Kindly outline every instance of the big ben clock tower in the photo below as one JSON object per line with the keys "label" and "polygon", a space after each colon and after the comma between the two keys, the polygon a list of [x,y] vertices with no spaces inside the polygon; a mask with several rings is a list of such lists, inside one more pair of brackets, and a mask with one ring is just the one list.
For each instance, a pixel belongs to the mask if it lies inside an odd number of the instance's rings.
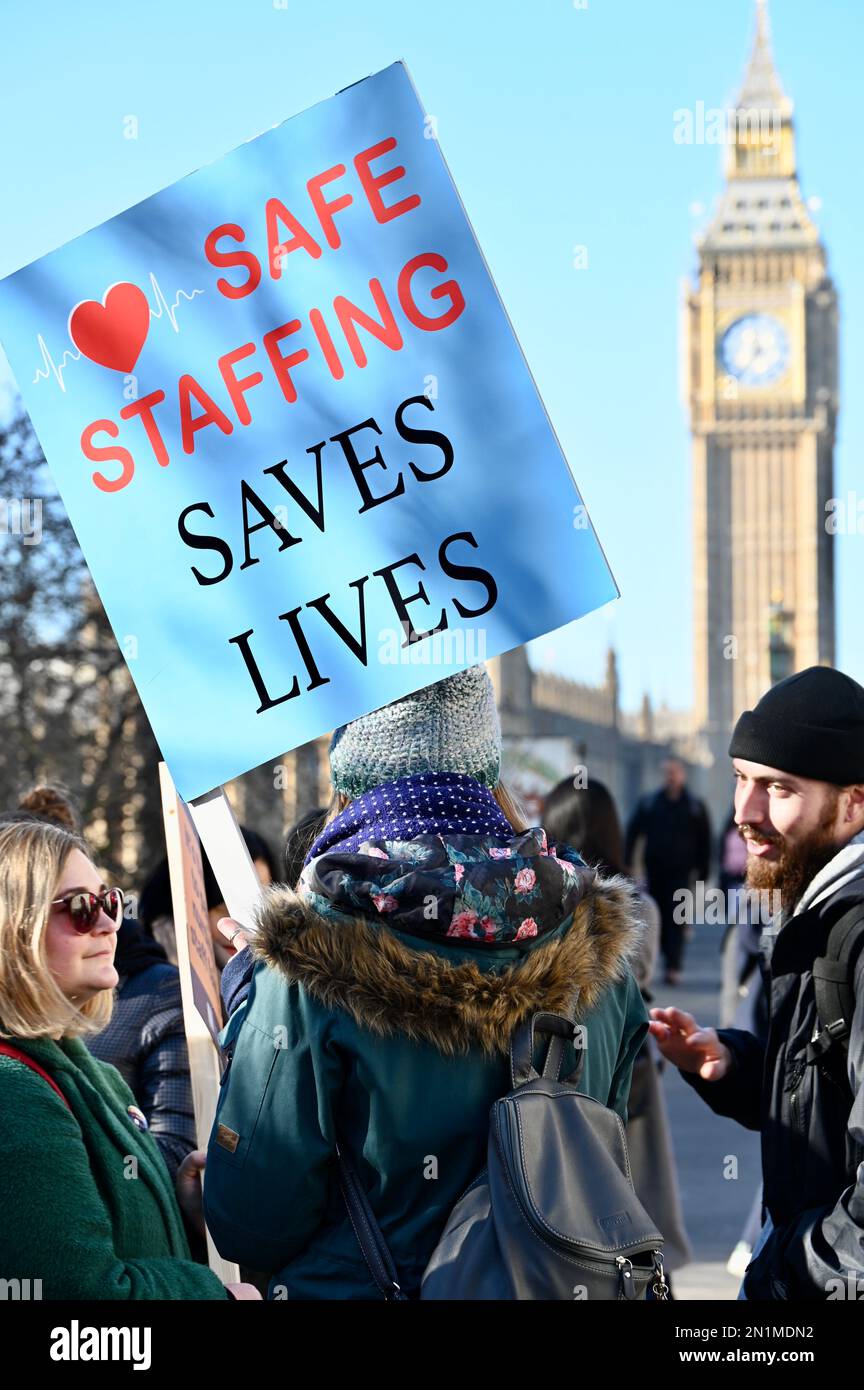
{"label": "big ben clock tower", "polygon": [[736,106],[726,116],[726,183],[710,227],[698,241],[698,277],[686,300],[687,339],[686,368],[692,435],[694,539],[695,723],[713,760],[711,799],[718,811],[730,800],[728,741],[733,722],[773,683],[795,670],[834,661],[834,598],[832,537],[826,528],[826,504],[833,491],[833,455],[838,397],[838,308],[824,246],[802,198],[797,174],[791,101],[784,94],[772,60],[765,0],[757,0],[755,41]]}

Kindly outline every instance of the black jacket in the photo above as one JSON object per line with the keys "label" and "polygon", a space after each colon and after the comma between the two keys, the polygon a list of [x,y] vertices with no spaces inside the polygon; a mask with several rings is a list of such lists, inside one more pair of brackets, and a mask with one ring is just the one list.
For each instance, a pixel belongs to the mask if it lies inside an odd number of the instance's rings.
{"label": "black jacket", "polygon": [[645,836],[644,857],[649,884],[665,881],[684,887],[692,873],[699,879],[707,880],[711,855],[711,834],[710,823],[704,803],[685,789],[678,798],[669,798],[662,787],[658,792],[649,794],[640,799],[627,828],[624,859],[630,864],[637,841]]}
{"label": "black jacket", "polygon": [[[814,960],[825,952],[829,927],[854,905],[856,897],[832,897],[789,918],[779,931],[770,927],[763,929],[764,961],[771,1013],[767,1044],[760,1043],[752,1034],[735,1029],[719,1030],[719,1035],[733,1053],[733,1067],[722,1080],[710,1082],[688,1073],[680,1073],[716,1113],[736,1119],[749,1129],[761,1130],[764,1204],[774,1230],[746,1273],[742,1292],[750,1300],[819,1300],[849,1296],[840,1290],[864,1286],[864,956],[859,949],[854,979],[855,1005],[847,1056],[836,1047],[822,1063],[803,1060],[817,1025],[812,972]],[[864,896],[858,898],[864,930]]]}

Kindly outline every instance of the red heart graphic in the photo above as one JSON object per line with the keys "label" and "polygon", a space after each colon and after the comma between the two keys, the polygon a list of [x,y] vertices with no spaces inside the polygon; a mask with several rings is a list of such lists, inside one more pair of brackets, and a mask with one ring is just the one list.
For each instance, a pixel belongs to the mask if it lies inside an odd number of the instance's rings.
{"label": "red heart graphic", "polygon": [[73,310],[69,317],[68,331],[77,348],[87,357],[98,364],[125,373],[132,372],[146,340],[149,329],[150,307],[146,296],[139,287],[131,283],[125,282],[110,286],[101,304],[95,300],[82,301]]}

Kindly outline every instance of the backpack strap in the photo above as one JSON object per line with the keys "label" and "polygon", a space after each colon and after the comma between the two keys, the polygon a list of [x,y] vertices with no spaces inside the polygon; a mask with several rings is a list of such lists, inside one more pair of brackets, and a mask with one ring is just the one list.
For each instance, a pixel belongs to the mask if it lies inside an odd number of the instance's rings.
{"label": "backpack strap", "polygon": [[864,901],[859,900],[832,925],[826,944],[825,953],[814,961],[813,970],[814,994],[820,1033],[808,1047],[806,1057],[808,1063],[820,1060],[834,1046],[847,1053],[855,1002],[853,983],[857,958],[864,943]]}
{"label": "backpack strap", "polygon": [[541,1075],[536,1069],[534,1061],[538,1032],[549,1035],[550,1040],[542,1072],[544,1078],[558,1081],[565,1042],[576,1039],[577,1027],[574,1021],[558,1014],[538,1012],[513,1032],[510,1048],[511,1083],[514,1090]]}
{"label": "backpack strap", "polygon": [[53,1090],[71,1113],[71,1107],[67,1099],[53,1078],[32,1058],[19,1049],[4,1041],[0,1040],[0,1055],[7,1056],[21,1063],[43,1078]]}
{"label": "backpack strap", "polygon": [[[544,1079],[559,1080],[566,1042],[575,1042],[577,1054],[576,1067],[566,1079],[568,1083],[575,1084],[581,1071],[583,1059],[581,1026],[574,1019],[581,990],[577,987],[572,994],[565,1011],[559,1014],[542,1011],[534,1014],[512,1033],[509,1052],[512,1090],[542,1075]],[[549,1035],[549,1043],[541,1074],[536,1071],[534,1060],[538,1033]]]}
{"label": "backpack strap", "polygon": [[365,1190],[337,1140],[336,1149],[340,1186],[344,1202],[362,1254],[374,1283],[386,1301],[407,1301],[398,1281],[398,1273],[386,1240],[379,1226]]}

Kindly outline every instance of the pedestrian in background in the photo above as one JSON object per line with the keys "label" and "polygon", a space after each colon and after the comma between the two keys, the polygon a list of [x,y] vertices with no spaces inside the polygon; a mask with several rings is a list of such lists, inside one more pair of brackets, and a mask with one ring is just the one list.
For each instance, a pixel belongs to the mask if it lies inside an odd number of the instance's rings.
{"label": "pedestrian in background", "polygon": [[721,973],[720,1026],[734,1026],[743,997],[751,985],[759,954],[759,924],[751,922],[748,910],[748,895],[742,892],[745,880],[747,861],[746,845],[736,826],[733,807],[721,834],[718,846],[718,883],[725,905],[725,929],[720,947]]}
{"label": "pedestrian in background", "polygon": [[[682,1267],[693,1258],[682,1212],[670,1126],[660,1076],[663,1060],[649,1036],[636,1056],[629,1098],[626,1133],[633,1183],[637,1195],[664,1235],[664,1263],[669,1273]],[[592,777],[587,786],[578,788],[569,777],[558,784],[546,798],[542,820],[551,846],[565,843],[578,850],[585,861],[607,878],[624,877],[622,829],[614,799],[605,785]],[[646,928],[630,964],[645,1004],[652,1002],[651,987],[659,950],[660,918],[657,906],[646,893],[639,893]]]}
{"label": "pedestrian in background", "polygon": [[[170,961],[176,965],[177,958],[173,903],[168,860],[163,858],[146,880],[139,899],[139,918],[143,926],[162,947]],[[227,915],[227,907],[223,899],[223,893],[209,860],[202,849],[202,860],[204,883],[211,937],[217,969],[221,972],[234,954],[234,948],[217,929],[217,922]],[[245,826],[240,826],[241,831],[260,883],[265,887],[277,879],[276,861],[270,846],[263,836]]]}
{"label": "pedestrian in background", "polygon": [[670,758],[663,765],[664,787],[639,801],[627,827],[624,857],[630,873],[638,846],[642,843],[647,891],[658,905],[661,921],[660,947],[665,966],[665,983],[673,986],[681,982],[687,914],[675,897],[682,889],[691,890],[694,879],[707,882],[711,855],[711,831],[707,808],[687,789],[685,768],[678,759]]}
{"label": "pedestrian in background", "polygon": [[[769,1004],[761,969],[761,914],[753,909],[752,894],[746,890],[747,845],[736,822],[733,808],[720,839],[718,858],[719,866],[719,886],[724,895],[727,925],[721,945],[721,975],[720,1026],[742,1029],[752,1034],[764,1045],[767,1040]],[[762,1185],[760,1180],[741,1233],[726,1264],[729,1273],[739,1278],[743,1277],[762,1225]]]}
{"label": "pedestrian in background", "polygon": [[[307,856],[313,844],[323,830],[328,818],[327,807],[317,807],[305,813],[287,832],[283,849],[283,882],[291,888],[296,888]],[[238,931],[230,930],[226,938],[234,952],[222,971],[221,982],[221,991],[226,1017],[230,1015],[246,996],[250,977],[251,959],[248,951],[236,949],[247,938]]]}

